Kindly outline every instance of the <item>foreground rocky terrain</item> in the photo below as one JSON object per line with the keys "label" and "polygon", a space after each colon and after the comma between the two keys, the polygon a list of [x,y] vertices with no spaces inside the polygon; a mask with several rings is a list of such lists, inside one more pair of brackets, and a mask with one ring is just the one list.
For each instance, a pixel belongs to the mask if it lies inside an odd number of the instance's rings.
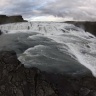
{"label": "foreground rocky terrain", "polygon": [[0,15],[0,24],[12,23],[19,22],[26,22],[21,15],[13,16]]}
{"label": "foreground rocky terrain", "polygon": [[79,76],[75,77],[58,74],[57,74],[42,72],[38,69],[37,68],[33,68],[27,69],[29,68],[24,68],[23,64],[20,63],[17,59],[16,53],[13,51],[1,51],[0,54],[0,96],[96,96],[96,78],[91,75],[91,71],[90,73],[83,76]]}
{"label": "foreground rocky terrain", "polygon": [[55,92],[53,88],[51,87],[50,83],[46,82],[46,81],[42,76],[41,71],[36,68],[29,69],[25,68],[24,67],[17,59],[15,52],[11,51],[12,52],[2,52],[4,51],[0,52],[0,96],[58,96]]}

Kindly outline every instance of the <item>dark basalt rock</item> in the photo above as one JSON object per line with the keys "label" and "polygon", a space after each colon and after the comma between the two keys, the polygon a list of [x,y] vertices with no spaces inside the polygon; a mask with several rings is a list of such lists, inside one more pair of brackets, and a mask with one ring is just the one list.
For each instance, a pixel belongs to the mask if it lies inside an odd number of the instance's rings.
{"label": "dark basalt rock", "polygon": [[70,23],[76,25],[77,27],[81,27],[82,28],[86,31],[91,33],[96,36],[96,22],[86,21],[68,21],[65,23]]}
{"label": "dark basalt rock", "polygon": [[12,23],[19,22],[26,22],[22,17],[21,15],[13,16],[0,15],[0,24]]}
{"label": "dark basalt rock", "polygon": [[29,68],[31,69],[24,68],[23,64],[20,63],[17,59],[16,53],[13,51],[4,51],[0,52],[0,96],[58,96],[55,92],[50,83],[47,82],[42,75],[40,71],[36,68]]}
{"label": "dark basalt rock", "polygon": [[39,69],[35,68],[29,68],[29,69],[24,67],[24,65],[20,63],[17,59],[16,53],[13,51],[1,51],[0,54],[0,96],[96,96],[96,78],[91,75],[93,74],[87,74],[83,76],[75,76],[77,77],[62,75],[63,74],[58,74],[42,72]]}
{"label": "dark basalt rock", "polygon": [[55,86],[54,90],[56,87],[57,93],[58,91],[59,96],[96,96],[96,78],[91,75],[82,76],[76,77],[71,76],[67,76],[59,74],[55,74],[49,73],[51,74],[47,73],[43,73],[46,75],[43,75],[47,78],[45,79],[49,81],[53,84],[54,84],[54,88]]}
{"label": "dark basalt rock", "polygon": [[2,31],[0,29],[0,35],[2,35]]}

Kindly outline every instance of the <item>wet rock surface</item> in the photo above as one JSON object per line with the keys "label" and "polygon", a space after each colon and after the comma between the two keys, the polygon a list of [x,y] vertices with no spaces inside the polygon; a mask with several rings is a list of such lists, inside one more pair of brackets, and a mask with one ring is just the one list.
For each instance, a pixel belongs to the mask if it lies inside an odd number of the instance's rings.
{"label": "wet rock surface", "polygon": [[0,96],[58,96],[54,89],[52,88],[51,84],[46,81],[44,77],[43,79],[41,72],[36,68],[29,68],[31,69],[24,68],[23,64],[20,63],[17,59],[16,53],[13,51],[8,52],[10,51],[3,51],[1,52],[0,53]]}
{"label": "wet rock surface", "polygon": [[52,85],[53,83],[59,95],[60,96],[96,96],[96,78],[91,75],[89,75],[89,74],[85,76],[81,76],[77,77],[69,76],[57,74],[48,74],[47,72],[45,76],[47,80],[51,82]]}
{"label": "wet rock surface", "polygon": [[35,68],[25,68],[23,64],[20,63],[17,59],[16,53],[13,51],[0,51],[0,96],[96,96],[96,78],[91,75],[93,74],[87,74],[83,76],[71,76],[59,74],[50,73],[42,72],[39,69]]}

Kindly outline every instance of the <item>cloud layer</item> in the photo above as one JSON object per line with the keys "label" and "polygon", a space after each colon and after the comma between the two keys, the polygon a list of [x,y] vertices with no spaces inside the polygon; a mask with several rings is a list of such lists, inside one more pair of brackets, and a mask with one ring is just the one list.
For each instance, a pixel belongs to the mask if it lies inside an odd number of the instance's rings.
{"label": "cloud layer", "polygon": [[76,20],[89,20],[96,21],[96,7],[95,9],[96,4],[96,0],[1,0],[0,3],[0,14],[13,15],[22,14],[25,19],[34,20],[42,20],[44,18],[43,22],[45,20],[57,21],[55,20],[67,20],[65,19],[73,20],[71,19]]}

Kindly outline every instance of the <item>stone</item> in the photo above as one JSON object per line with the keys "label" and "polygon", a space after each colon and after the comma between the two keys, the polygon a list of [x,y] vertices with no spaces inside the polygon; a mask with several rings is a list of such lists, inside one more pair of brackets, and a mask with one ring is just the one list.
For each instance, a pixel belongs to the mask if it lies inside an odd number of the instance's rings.
{"label": "stone", "polygon": [[15,52],[13,51],[1,51],[0,54],[0,77],[1,75],[0,82],[0,96],[58,96],[55,92],[53,88],[52,88],[50,83],[45,81],[47,80],[45,79],[44,79],[42,75],[40,70],[36,68],[25,68],[23,64],[21,64],[18,60]]}

